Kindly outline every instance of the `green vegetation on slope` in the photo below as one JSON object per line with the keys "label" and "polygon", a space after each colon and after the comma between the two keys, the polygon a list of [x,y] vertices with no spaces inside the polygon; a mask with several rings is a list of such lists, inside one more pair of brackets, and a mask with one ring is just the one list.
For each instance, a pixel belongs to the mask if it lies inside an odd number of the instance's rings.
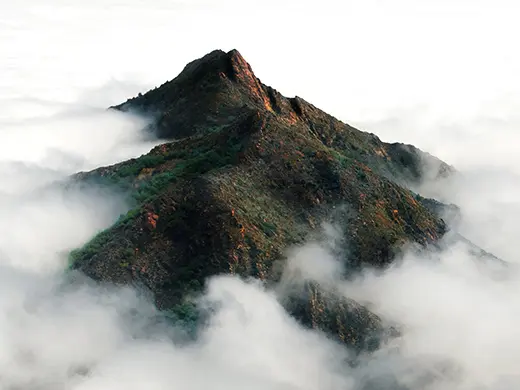
{"label": "green vegetation on slope", "polygon": [[238,156],[244,146],[244,138],[236,133],[236,124],[231,124],[225,133],[215,132],[205,137],[197,137],[178,143],[157,147],[151,153],[129,161],[114,167],[114,169],[108,172],[104,169],[90,174],[87,180],[94,180],[127,192],[133,208],[124,215],[122,215],[112,228],[99,233],[81,248],[71,251],[69,258],[69,267],[78,261],[87,259],[99,252],[102,247],[111,241],[111,231],[123,228],[143,213],[143,206],[150,203],[168,187],[178,180],[198,176],[208,172],[237,162]]}
{"label": "green vegetation on slope", "polygon": [[[422,157],[417,150],[383,143],[376,137],[348,126],[299,98],[287,99],[271,88],[262,85],[239,54],[215,52],[205,59],[191,63],[179,77],[157,89],[127,102],[124,107],[157,112],[157,132],[175,140],[156,147],[145,156],[76,176],[76,180],[100,182],[126,192],[133,208],[110,228],[96,236],[82,248],[71,252],[70,265],[95,279],[122,284],[139,283],[148,287],[153,293],[158,307],[169,312],[174,319],[193,324],[197,317],[185,300],[186,296],[201,291],[207,277],[222,273],[258,278],[268,283],[275,282],[280,275],[276,263],[283,259],[288,246],[301,243],[325,221],[332,219],[344,230],[343,244],[349,248],[344,260],[353,270],[366,264],[380,266],[388,265],[404,243],[410,242],[425,246],[436,243],[445,231],[445,224],[402,184],[419,180]],[[381,325],[378,317],[353,302],[343,301],[333,303],[317,286],[310,286],[305,300],[288,309],[305,324],[325,330],[349,345],[363,348],[372,343],[370,334]]]}

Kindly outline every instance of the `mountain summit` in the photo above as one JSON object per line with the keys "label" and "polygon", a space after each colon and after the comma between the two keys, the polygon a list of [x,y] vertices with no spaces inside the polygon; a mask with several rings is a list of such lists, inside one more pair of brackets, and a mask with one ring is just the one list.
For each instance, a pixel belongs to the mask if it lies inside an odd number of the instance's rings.
{"label": "mountain summit", "polygon": [[228,53],[216,50],[201,58],[189,63],[176,78],[145,94],[129,100],[123,104],[114,108],[125,110],[129,109],[157,116],[156,126],[157,134],[161,137],[174,139],[205,132],[208,126],[214,126],[222,123],[226,123],[229,117],[239,114],[245,105],[271,111],[275,108],[279,110],[274,90],[266,87],[256,78],[250,66],[237,50],[233,50]]}
{"label": "mountain summit", "polygon": [[[307,127],[323,142],[331,146],[335,142],[341,142],[345,133],[349,133],[348,147],[363,149],[366,143],[374,144],[371,151],[380,159],[393,165],[400,173],[392,177],[396,179],[406,179],[413,182],[420,180],[425,166],[436,168],[436,175],[443,176],[453,172],[452,168],[438,159],[411,146],[397,143],[390,144],[382,143],[375,135],[360,131],[340,121],[297,96],[293,98],[287,98],[271,87],[264,85],[255,75],[250,65],[236,49],[227,52],[216,50],[188,64],[176,78],[142,95],[132,98],[121,104],[111,108],[123,111],[130,111],[154,117],[154,131],[158,137],[172,140],[202,134],[229,123],[233,118],[243,115],[246,110],[257,110],[265,115],[273,115],[291,124],[301,124]],[[405,175],[401,175],[403,169],[407,171]]]}
{"label": "mountain summit", "polygon": [[[408,189],[424,179],[425,167],[437,178],[453,171],[447,164],[409,145],[384,143],[376,136],[351,127],[300,98],[287,98],[261,82],[238,51],[225,52],[218,50],[188,64],[176,78],[112,109],[142,113],[153,117],[152,129],[166,142],[139,158],[74,176],[76,181],[94,181],[126,191],[133,207],[116,224],[70,255],[71,267],[80,270],[95,279],[120,284],[139,284],[151,291],[159,308],[185,314],[186,297],[200,291],[209,276],[225,273],[258,278],[268,284],[277,282],[281,278],[279,264],[283,265],[287,248],[319,236],[322,222],[332,222],[342,232],[336,250],[349,274],[366,265],[380,267],[390,263],[406,244],[421,247],[435,246],[448,229],[438,212],[444,205],[424,198]],[[327,331],[350,346],[360,349],[373,348],[376,333],[381,331],[381,320],[356,302],[335,296],[317,283],[310,283],[295,296],[287,296],[284,305],[304,324]]]}

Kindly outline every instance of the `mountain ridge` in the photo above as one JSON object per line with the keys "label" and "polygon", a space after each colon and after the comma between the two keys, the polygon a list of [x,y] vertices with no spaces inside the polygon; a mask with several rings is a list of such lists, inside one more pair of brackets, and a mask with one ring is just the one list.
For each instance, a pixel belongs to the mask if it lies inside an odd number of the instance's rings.
{"label": "mountain ridge", "polygon": [[[350,132],[351,137],[366,138],[380,148],[375,151],[382,159],[388,161],[393,157],[401,160],[400,163],[412,171],[411,182],[416,181],[421,174],[421,169],[423,165],[438,166],[436,176],[443,177],[455,172],[454,168],[435,157],[411,145],[400,143],[384,143],[375,134],[363,132],[341,121],[298,96],[287,98],[271,87],[264,85],[254,73],[250,65],[237,50],[233,49],[227,53],[221,50],[215,50],[204,56],[189,63],[177,77],[146,93],[139,95],[111,108],[116,110],[136,112],[154,117],[154,131],[159,138],[176,139],[195,134],[201,131],[227,122],[227,114],[239,111],[243,108],[242,104],[249,104],[253,107],[283,116],[290,122],[300,119],[311,127],[318,126],[316,130],[312,129],[317,137],[328,143],[334,142],[333,135],[337,128]],[[191,112],[194,108],[210,115],[200,116]],[[193,94],[202,102],[202,107],[193,103]],[[186,110],[183,102],[188,102],[191,109]]]}
{"label": "mountain ridge", "polygon": [[[166,141],[141,157],[73,176],[74,182],[94,182],[127,192],[132,208],[118,222],[70,254],[71,268],[80,270],[95,280],[120,284],[142,284],[153,293],[157,306],[165,310],[175,310],[188,295],[201,291],[207,278],[222,273],[257,278],[267,283],[276,283],[280,276],[276,264],[283,262],[286,248],[301,244],[318,231],[322,222],[332,222],[343,230],[341,242],[342,261],[351,272],[366,266],[386,267],[408,244],[425,248],[438,246],[448,227],[437,211],[440,206],[411,191],[408,187],[420,183],[427,170],[435,178],[453,174],[452,167],[412,146],[384,143],[375,135],[361,131],[338,120],[299,97],[287,98],[260,82],[239,52],[216,50],[188,64],[177,77],[156,88],[111,108],[153,116],[150,130]],[[287,309],[308,326],[323,330],[355,349],[375,349],[374,336],[384,330],[379,318],[352,300],[333,299],[318,285],[310,283],[302,294],[306,299],[291,299]]]}

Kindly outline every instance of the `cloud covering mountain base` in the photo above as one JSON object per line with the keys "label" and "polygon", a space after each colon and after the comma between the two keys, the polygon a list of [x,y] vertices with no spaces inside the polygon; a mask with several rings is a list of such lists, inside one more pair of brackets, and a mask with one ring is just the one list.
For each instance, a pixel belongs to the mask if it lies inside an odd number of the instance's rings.
{"label": "cloud covering mountain base", "polygon": [[[517,91],[515,58],[508,62],[507,73],[493,67],[495,59],[513,52],[515,34],[506,22],[484,31],[481,27],[502,11],[481,2],[467,27],[479,37],[465,61],[458,61],[467,40],[463,33],[450,43],[460,27],[461,0],[445,21],[435,12],[417,12],[413,18],[397,12],[417,10],[404,0],[386,14],[371,0],[366,9],[347,1],[349,13],[333,12],[338,22],[322,26],[324,46],[338,54],[336,36],[350,36],[347,55],[364,61],[347,61],[343,56],[325,59],[336,67],[324,74],[321,56],[308,57],[309,34],[293,43],[298,47],[290,51],[283,40],[267,39],[265,29],[251,29],[251,11],[240,14],[241,7],[212,6],[212,10],[233,19],[227,24],[209,14],[192,14],[188,3],[158,1],[155,9],[140,1],[91,3],[72,8],[57,0],[44,5],[29,0],[2,10],[0,21],[0,49],[12,55],[0,74],[0,348],[0,389],[126,390],[139,389],[257,389],[268,390],[353,389],[512,390],[520,386],[517,363],[520,359],[520,289],[518,231],[520,216],[520,158],[516,152],[519,103],[509,95],[491,96],[499,82],[500,92]],[[195,302],[207,314],[195,338],[157,312],[144,291],[96,284],[75,273],[64,273],[68,251],[80,246],[100,230],[112,224],[127,208],[122,198],[99,187],[66,189],[53,185],[74,173],[117,162],[145,153],[158,142],[142,132],[146,120],[103,109],[177,74],[187,61],[220,46],[225,35],[225,43],[242,47],[262,76],[273,66],[279,75],[270,74],[269,84],[278,85],[289,74],[286,86],[324,109],[344,113],[385,139],[412,143],[454,165],[459,171],[454,180],[424,184],[420,192],[461,207],[460,232],[475,243],[510,263],[508,267],[477,261],[465,243],[451,244],[438,253],[410,253],[386,271],[368,270],[343,280],[335,228],[324,226],[326,239],[288,250],[284,277],[279,285],[268,288],[255,280],[243,280],[230,276],[216,276],[208,281],[206,290]],[[363,303],[401,333],[372,354],[357,356],[320,333],[303,327],[286,313],[280,302],[308,281]],[[316,22],[316,13],[305,14],[302,1],[295,19],[293,7],[273,18],[288,23],[287,36]],[[194,37],[173,47],[163,38],[183,35]],[[430,111],[412,104],[419,97],[438,108]],[[482,59],[483,45],[499,55]],[[369,31],[365,24],[382,26],[384,34]],[[386,55],[396,59],[385,68],[381,65]],[[346,78],[342,86],[336,84],[340,72]],[[293,58],[290,70],[279,64]],[[452,6],[436,1],[442,11]],[[270,61],[274,52],[284,60]],[[369,35],[358,40],[360,30]],[[200,28],[206,24],[213,34]]]}

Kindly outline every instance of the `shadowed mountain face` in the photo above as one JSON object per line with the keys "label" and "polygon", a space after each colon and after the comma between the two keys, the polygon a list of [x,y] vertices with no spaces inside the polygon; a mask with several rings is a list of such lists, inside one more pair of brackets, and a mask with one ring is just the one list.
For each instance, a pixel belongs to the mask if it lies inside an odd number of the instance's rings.
{"label": "shadowed mountain face", "polygon": [[[404,245],[435,246],[447,230],[438,212],[445,205],[426,199],[408,190],[426,177],[431,180],[448,175],[454,170],[441,161],[409,145],[384,143],[375,135],[363,132],[341,122],[298,97],[286,98],[270,87],[263,85],[239,53],[234,50],[228,53],[215,51],[187,65],[177,78],[114,108],[153,116],[153,125],[149,128],[166,141],[146,155],[115,165],[76,175],[74,180],[107,184],[127,193],[134,207],[112,227],[101,233],[85,246],[70,253],[71,265],[97,280],[145,286],[152,292],[159,308],[187,311],[183,298],[201,289],[207,277],[222,273],[256,277],[270,284],[279,281],[286,248],[318,235],[322,222],[332,222],[341,232],[336,251],[349,274],[366,265],[382,267],[390,263]],[[354,301],[336,297],[317,283],[307,283],[300,292],[285,297],[286,307],[305,324],[328,332],[356,349],[375,348],[382,328],[379,318]]]}
{"label": "shadowed mountain face", "polygon": [[326,146],[338,149],[378,169],[379,173],[387,175],[393,179],[413,183],[420,180],[425,166],[429,167],[428,175],[443,176],[453,172],[452,168],[438,159],[411,146],[398,143],[389,144],[381,142],[375,135],[360,131],[337,120],[299,97],[286,98],[272,88],[263,84],[254,74],[251,67],[237,51],[233,50],[228,53],[216,50],[203,57],[188,64],[179,76],[157,88],[113,108],[125,111],[131,111],[155,117],[153,130],[159,137],[173,140],[191,136],[207,134],[229,124],[249,111],[258,111],[264,119],[274,117],[283,121],[285,125],[302,126]]}

